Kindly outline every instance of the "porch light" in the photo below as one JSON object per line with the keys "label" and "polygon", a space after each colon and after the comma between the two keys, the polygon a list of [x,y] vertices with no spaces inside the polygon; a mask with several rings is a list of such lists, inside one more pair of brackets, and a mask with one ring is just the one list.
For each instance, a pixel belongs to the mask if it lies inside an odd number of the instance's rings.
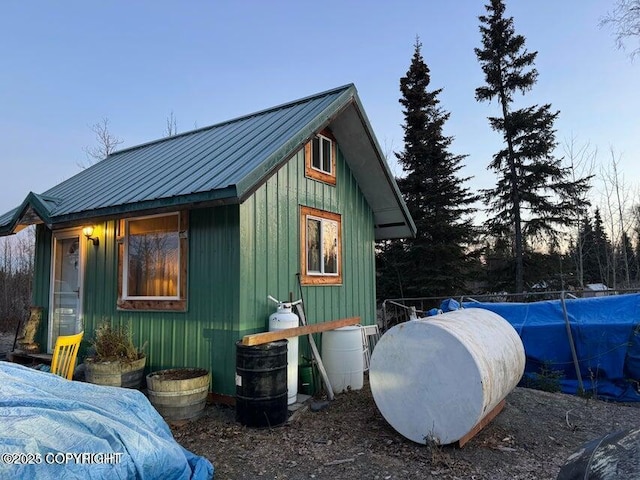
{"label": "porch light", "polygon": [[84,235],[88,240],[92,241],[94,246],[98,246],[99,244],[99,239],[97,236],[93,237],[94,227],[92,226],[86,226],[88,227],[84,227],[82,231]]}

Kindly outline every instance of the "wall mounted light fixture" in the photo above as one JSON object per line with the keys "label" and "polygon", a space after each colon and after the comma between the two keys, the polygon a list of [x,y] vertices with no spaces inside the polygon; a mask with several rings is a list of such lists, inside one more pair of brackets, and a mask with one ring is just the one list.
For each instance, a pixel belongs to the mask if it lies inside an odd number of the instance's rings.
{"label": "wall mounted light fixture", "polygon": [[92,241],[94,246],[98,246],[99,244],[99,239],[97,236],[93,237],[94,227],[92,226],[86,226],[88,227],[84,227],[82,231],[84,235],[88,240]]}

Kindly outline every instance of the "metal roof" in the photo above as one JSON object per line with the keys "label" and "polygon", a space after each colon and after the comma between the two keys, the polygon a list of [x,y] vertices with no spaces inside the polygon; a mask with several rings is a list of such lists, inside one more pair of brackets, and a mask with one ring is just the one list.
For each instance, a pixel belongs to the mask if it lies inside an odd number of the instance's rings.
{"label": "metal roof", "polygon": [[[338,141],[343,150],[353,144],[353,155],[366,154],[367,169],[351,165],[349,153],[344,151],[357,180],[365,183],[363,191],[376,214],[376,203],[380,204],[381,224],[401,230],[384,234],[381,238],[413,235],[415,228],[362,109],[355,87],[350,84],[341,87],[225,122],[115,152],[106,158],[39,195],[31,192],[20,207],[0,216],[0,235],[10,234],[39,219],[49,226],[79,223],[84,219],[113,216],[190,205],[242,202],[281,166],[316,132],[328,125],[337,122],[352,133],[342,139],[337,131]],[[370,189],[366,188],[367,179],[378,172],[378,179]],[[386,191],[382,204],[380,186]],[[389,223],[388,212],[389,207],[394,213]],[[354,132],[360,139],[350,138]]]}

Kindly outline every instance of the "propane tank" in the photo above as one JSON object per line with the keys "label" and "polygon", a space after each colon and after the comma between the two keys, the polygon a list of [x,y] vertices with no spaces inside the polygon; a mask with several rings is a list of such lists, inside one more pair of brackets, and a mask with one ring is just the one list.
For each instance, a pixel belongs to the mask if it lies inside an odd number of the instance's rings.
{"label": "propane tank", "polygon": [[[287,371],[288,389],[287,387],[288,397],[288,404],[290,405],[296,402],[297,397],[298,377],[298,336],[287,338],[288,342],[287,355],[287,360],[288,366]],[[277,331],[289,328],[294,328],[299,326],[299,320],[297,315],[292,312],[292,303],[278,302],[277,311],[269,316],[269,331]]]}

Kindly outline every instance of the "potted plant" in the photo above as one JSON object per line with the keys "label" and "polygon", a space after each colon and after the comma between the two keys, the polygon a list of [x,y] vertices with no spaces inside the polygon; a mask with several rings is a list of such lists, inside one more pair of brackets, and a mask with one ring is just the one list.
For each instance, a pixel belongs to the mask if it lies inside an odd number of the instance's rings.
{"label": "potted plant", "polygon": [[202,368],[173,368],[150,373],[146,378],[148,398],[157,411],[168,421],[174,421],[189,420],[198,417],[205,409],[211,378],[210,372]]}
{"label": "potted plant", "polygon": [[124,325],[113,326],[108,322],[103,322],[96,330],[92,345],[94,353],[85,359],[85,378],[87,382],[96,384],[139,389],[144,375],[144,370],[146,363],[146,357],[144,353],[144,345],[140,350],[135,346],[128,326]]}

